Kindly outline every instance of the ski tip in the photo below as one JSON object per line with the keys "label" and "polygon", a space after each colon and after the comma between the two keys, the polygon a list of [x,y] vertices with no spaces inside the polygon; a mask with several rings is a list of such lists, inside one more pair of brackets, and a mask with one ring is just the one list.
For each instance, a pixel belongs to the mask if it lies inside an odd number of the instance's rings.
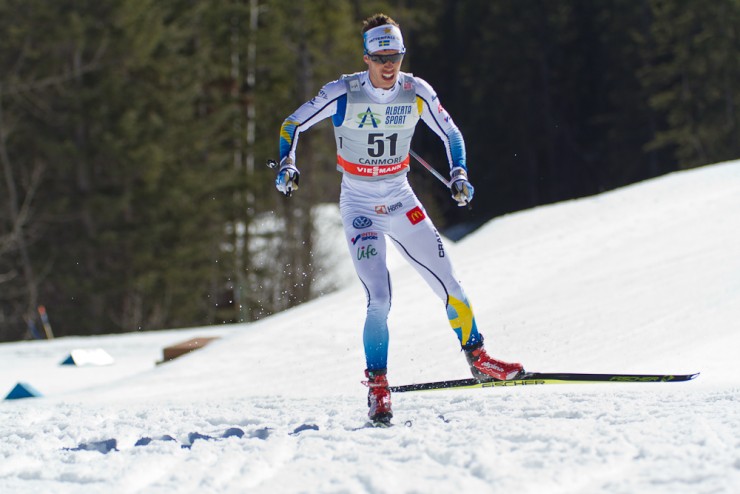
{"label": "ski tip", "polygon": [[666,375],[665,381],[672,381],[681,382],[690,381],[696,379],[700,374],[700,372],[695,372],[697,373],[685,374]]}
{"label": "ski tip", "polygon": [[371,422],[371,427],[378,428],[389,428],[393,426],[389,419],[388,421],[375,421]]}
{"label": "ski tip", "polygon": [[391,422],[392,414],[388,412],[389,413],[381,413],[374,417],[371,417],[369,423],[372,427],[383,428],[391,427],[393,425]]}

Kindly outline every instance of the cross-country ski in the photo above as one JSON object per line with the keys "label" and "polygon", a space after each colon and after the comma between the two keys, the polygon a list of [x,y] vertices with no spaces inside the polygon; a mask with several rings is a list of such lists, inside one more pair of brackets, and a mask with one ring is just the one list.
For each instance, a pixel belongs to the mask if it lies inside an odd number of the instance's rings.
{"label": "cross-country ski", "polygon": [[600,383],[652,383],[689,381],[699,376],[699,373],[682,375],[660,374],[599,374],[577,373],[526,373],[511,380],[500,380],[482,381],[472,378],[394,386],[389,386],[390,391],[398,393],[413,391],[422,391],[452,389],[465,389],[499,387],[529,386],[536,385]]}

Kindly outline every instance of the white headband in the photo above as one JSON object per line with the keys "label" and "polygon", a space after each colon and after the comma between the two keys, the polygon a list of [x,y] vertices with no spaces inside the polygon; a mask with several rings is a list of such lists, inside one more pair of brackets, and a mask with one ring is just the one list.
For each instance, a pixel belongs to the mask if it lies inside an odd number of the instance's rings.
{"label": "white headband", "polygon": [[385,50],[396,50],[400,53],[405,53],[405,47],[403,41],[403,37],[399,28],[393,25],[385,24],[371,29],[364,33],[364,50],[366,54],[371,54],[378,51]]}

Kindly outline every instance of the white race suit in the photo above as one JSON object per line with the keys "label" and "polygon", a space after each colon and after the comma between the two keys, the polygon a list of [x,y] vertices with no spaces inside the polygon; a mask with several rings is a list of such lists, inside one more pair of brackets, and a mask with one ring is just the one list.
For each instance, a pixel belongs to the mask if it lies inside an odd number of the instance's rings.
{"label": "white race suit", "polygon": [[334,127],[337,149],[337,169],[343,173],[340,200],[340,209],[347,242],[356,270],[367,296],[367,313],[363,335],[367,369],[372,370],[386,369],[389,337],[387,320],[391,304],[391,282],[386,263],[387,238],[393,242],[401,253],[416,269],[445,305],[450,324],[464,347],[479,344],[481,339],[470,304],[455,274],[441,238],[407,181],[410,142],[419,119],[423,120],[444,142],[450,166],[466,169],[464,142],[462,136],[430,85],[420,78],[401,72],[395,85],[390,89],[383,90],[372,87],[367,71],[345,76],[324,86],[314,98],[300,107],[283,122],[280,135],[280,163],[294,163],[299,134],[318,122],[331,116]]}

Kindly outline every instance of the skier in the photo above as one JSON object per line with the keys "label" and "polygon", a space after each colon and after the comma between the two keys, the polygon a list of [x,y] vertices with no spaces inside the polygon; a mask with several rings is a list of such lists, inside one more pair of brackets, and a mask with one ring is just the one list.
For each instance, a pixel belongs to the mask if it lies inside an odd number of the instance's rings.
{"label": "skier", "polygon": [[399,25],[386,14],[376,14],[363,21],[365,71],[344,76],[325,85],[314,98],[301,106],[283,122],[280,132],[280,164],[275,183],[280,192],[290,196],[298,187],[300,174],[295,161],[299,134],[318,122],[331,117],[334,127],[337,150],[337,168],[342,174],[340,208],[344,229],[354,266],[367,295],[367,312],[363,334],[368,392],[369,417],[374,422],[388,423],[392,415],[390,394],[386,374],[389,335],[387,321],[391,303],[391,285],[386,263],[386,237],[392,241],[400,252],[417,270],[445,305],[449,321],[458,338],[474,377],[480,380],[507,380],[517,378],[523,371],[521,364],[503,362],[487,355],[468,299],[454,272],[443,242],[408,181],[410,141],[420,118],[444,141],[450,168],[450,186],[452,197],[462,207],[473,199],[474,188],[468,180],[463,137],[427,81],[399,70],[406,50]]}

